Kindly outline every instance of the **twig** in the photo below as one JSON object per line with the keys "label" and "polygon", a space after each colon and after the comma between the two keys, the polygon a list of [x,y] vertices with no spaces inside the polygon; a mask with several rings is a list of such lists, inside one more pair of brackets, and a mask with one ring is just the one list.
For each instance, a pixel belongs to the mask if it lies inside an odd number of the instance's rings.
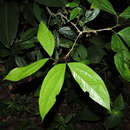
{"label": "twig", "polygon": [[63,59],[67,59],[67,56],[68,58],[70,54],[73,50],[75,46],[75,45],[77,42],[79,38],[82,34],[82,32],[80,32],[76,38],[73,44],[71,49],[69,51],[65,56]]}

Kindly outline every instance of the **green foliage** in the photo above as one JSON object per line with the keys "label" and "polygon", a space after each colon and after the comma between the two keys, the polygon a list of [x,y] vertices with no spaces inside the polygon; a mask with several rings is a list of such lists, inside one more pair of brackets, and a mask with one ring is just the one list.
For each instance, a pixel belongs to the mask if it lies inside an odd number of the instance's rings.
{"label": "green foliage", "polygon": [[59,94],[63,84],[64,80],[65,71],[66,65],[64,64],[59,64],[55,66],[48,72],[48,73],[44,80],[40,91],[39,105],[40,113],[43,121],[43,118],[44,120],[46,114],[47,114],[54,104],[56,100],[56,96]]}
{"label": "green foliage", "polygon": [[0,3],[0,18],[1,16],[0,23],[0,40],[4,45],[5,46],[8,48],[12,45],[14,40],[16,37],[16,35],[18,27],[19,19],[18,20],[19,16],[19,10],[17,4],[18,3],[12,2],[3,2],[5,3]]}
{"label": "green foliage", "polygon": [[41,22],[39,26],[38,33],[38,39],[44,49],[45,49],[49,56],[52,56],[54,50],[55,44],[54,46],[55,41],[53,36],[52,33],[51,33],[43,22]]}
{"label": "green foliage", "polygon": [[74,78],[80,86],[81,88],[84,92],[88,92],[90,97],[91,98],[98,103],[109,110],[110,110],[110,98],[108,92],[104,83],[100,77],[90,68],[89,67],[84,65],[85,64],[80,63],[76,62],[78,63],[70,63],[68,64]]}
{"label": "green foliage", "polygon": [[[34,1],[24,0],[19,3],[17,1],[13,2],[1,1],[0,4],[0,51],[0,75],[6,80],[14,81],[15,82],[21,80],[22,83],[29,81],[29,84],[35,80],[35,85],[40,86],[34,96],[39,98],[39,107],[40,115],[43,121],[48,115],[50,109],[55,109],[54,105],[56,101],[60,97],[59,92],[66,99],[61,101],[66,112],[58,112],[57,118],[51,118],[54,122],[53,126],[50,126],[50,129],[61,130],[77,129],[73,126],[79,121],[96,121],[104,119],[104,115],[107,115],[104,123],[105,129],[113,128],[119,125],[125,114],[126,108],[126,104],[122,96],[116,97],[119,93],[123,93],[122,90],[130,80],[130,27],[129,27],[130,9],[129,5],[126,9],[123,8],[117,12],[115,10],[117,5],[111,4],[115,1],[105,0],[75,0],[71,1],[67,0],[38,0]],[[20,107],[14,102],[9,102],[8,107],[13,111],[17,110],[22,112],[22,107]],[[44,77],[42,85],[38,83]],[[106,109],[109,115],[105,113],[106,111],[102,111],[105,107]],[[88,92],[90,98],[89,99],[85,92]],[[110,100],[109,91],[111,96],[111,103]],[[48,65],[44,66],[47,61]],[[112,100],[117,97],[114,102]],[[102,113],[103,118],[101,116],[100,112]],[[111,16],[107,13],[113,14]],[[10,82],[11,85],[15,83]],[[25,103],[23,101],[20,105]],[[43,65],[45,69],[42,69]],[[67,104],[69,108],[66,108]],[[74,108],[75,112],[72,112]],[[34,74],[34,76],[30,75]]]}

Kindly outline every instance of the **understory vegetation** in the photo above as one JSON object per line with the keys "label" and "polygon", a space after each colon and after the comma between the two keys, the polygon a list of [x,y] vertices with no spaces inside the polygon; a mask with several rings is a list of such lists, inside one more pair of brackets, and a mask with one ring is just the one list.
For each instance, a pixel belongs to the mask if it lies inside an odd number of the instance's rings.
{"label": "understory vegetation", "polygon": [[3,130],[130,130],[130,0],[45,0],[0,0],[0,86],[0,129]]}

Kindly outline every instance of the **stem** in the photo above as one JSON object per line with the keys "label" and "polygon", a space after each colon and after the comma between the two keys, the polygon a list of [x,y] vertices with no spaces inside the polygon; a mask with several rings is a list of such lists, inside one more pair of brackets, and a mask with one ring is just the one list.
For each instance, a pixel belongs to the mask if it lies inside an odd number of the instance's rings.
{"label": "stem", "polygon": [[82,35],[82,32],[80,32],[76,38],[72,46],[72,47],[69,51],[65,56],[64,59],[68,59],[66,58],[69,57],[70,54],[73,50],[76,44],[76,43],[81,35]]}

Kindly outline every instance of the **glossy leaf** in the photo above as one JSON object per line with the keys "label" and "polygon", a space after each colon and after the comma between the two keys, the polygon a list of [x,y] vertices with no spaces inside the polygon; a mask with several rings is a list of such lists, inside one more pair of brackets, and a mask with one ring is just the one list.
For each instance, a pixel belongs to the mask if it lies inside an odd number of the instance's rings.
{"label": "glossy leaf", "polygon": [[124,44],[123,43],[123,42],[117,34],[114,34],[112,37],[111,46],[112,50],[116,52],[119,52],[124,50],[128,50]]}
{"label": "glossy leaf", "polygon": [[127,51],[121,51],[123,52],[118,52],[114,57],[114,61],[117,69],[122,77],[129,82],[130,82],[130,71],[129,67],[130,63],[130,53]]}
{"label": "glossy leaf", "polygon": [[126,19],[130,18],[130,6],[128,6],[120,15],[120,17],[126,18]]}
{"label": "glossy leaf", "polygon": [[65,35],[63,36],[69,39],[74,39],[76,35],[76,33],[68,26],[67,26],[60,28],[59,31],[60,34]]}
{"label": "glossy leaf", "polygon": [[66,0],[37,0],[39,3],[50,7],[61,7],[65,6],[66,2],[67,4]]}
{"label": "glossy leaf", "polygon": [[109,1],[110,0],[87,0],[95,7],[101,9],[112,14],[116,15],[116,13],[112,5]]}
{"label": "glossy leaf", "polygon": [[63,38],[62,37],[59,41],[59,46],[65,48],[71,48],[73,44],[74,43],[70,40]]}
{"label": "glossy leaf", "polygon": [[117,33],[125,40],[123,41],[127,41],[126,42],[130,48],[130,27],[128,27],[124,29]]}
{"label": "glossy leaf", "polygon": [[13,2],[4,2],[2,3],[4,4],[0,3],[0,40],[3,44],[5,46],[8,48],[10,48],[13,43],[14,40],[16,36],[17,32],[18,25],[19,19],[18,20],[19,15],[19,11],[17,3]]}
{"label": "glossy leaf", "polygon": [[9,74],[3,79],[13,81],[18,81],[27,77],[31,75],[40,69],[48,60],[48,58],[44,59],[42,59],[31,64],[23,67],[19,67],[15,68],[9,72]]}
{"label": "glossy leaf", "polygon": [[48,29],[46,25],[42,22],[41,22],[39,26],[38,32],[38,36],[37,36],[40,43],[45,50],[49,55],[50,56],[52,56],[54,49],[55,45],[55,41],[54,37],[50,31]]}
{"label": "glossy leaf", "polygon": [[40,114],[42,118],[42,120],[44,119],[46,115],[52,107],[54,104],[56,100],[56,96],[59,94],[63,84],[64,80],[66,65],[64,64],[59,64],[55,66],[49,71],[42,84],[42,89],[41,87],[40,93],[39,104]]}
{"label": "glossy leaf", "polygon": [[82,10],[82,8],[78,7],[76,8],[74,8],[71,13],[69,19],[70,21],[77,17],[80,13]]}
{"label": "glossy leaf", "polygon": [[73,62],[75,63],[70,63],[68,64],[74,78],[77,82],[81,88],[84,92],[88,92],[90,97],[91,98],[96,102],[98,103],[107,109],[110,110],[110,98],[106,87],[103,81],[97,73],[95,72],[89,67],[79,62]]}
{"label": "glossy leaf", "polygon": [[80,25],[83,26],[84,24],[89,22],[93,20],[97,17],[100,12],[100,10],[99,9],[95,9],[93,10],[87,10],[85,14],[85,17],[82,18],[80,22]]}

